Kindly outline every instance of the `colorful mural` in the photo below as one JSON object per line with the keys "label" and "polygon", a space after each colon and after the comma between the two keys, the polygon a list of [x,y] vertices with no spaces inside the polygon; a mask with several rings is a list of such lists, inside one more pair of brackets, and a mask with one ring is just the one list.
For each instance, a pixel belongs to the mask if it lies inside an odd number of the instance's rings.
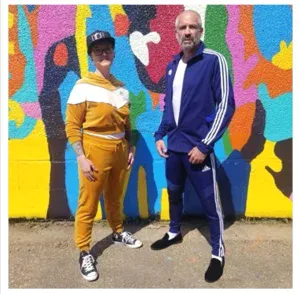
{"label": "colorful mural", "polygon": [[[160,122],[163,108],[165,66],[180,49],[174,34],[175,16],[184,9],[194,9],[201,14],[204,24],[203,39],[207,47],[219,51],[226,57],[234,86],[235,99],[237,108],[229,128],[215,147],[218,163],[218,175],[220,196],[225,216],[272,217],[292,217],[292,6],[287,5],[126,5],[9,5],[9,218],[31,218],[68,219],[73,217],[77,208],[78,188],[77,163],[71,147],[67,141],[64,129],[66,103],[72,87],[81,76],[94,69],[87,55],[85,44],[86,35],[97,29],[108,30],[116,39],[116,56],[112,71],[117,78],[123,81],[130,92],[131,106],[131,119],[136,145],[136,158],[124,184],[124,216],[146,218],[157,215],[166,221],[169,217],[165,173],[165,162],[156,152],[153,135]],[[202,207],[189,181],[187,181],[184,197],[184,211],[190,215],[203,215]],[[100,199],[97,219],[105,218],[104,202]]]}

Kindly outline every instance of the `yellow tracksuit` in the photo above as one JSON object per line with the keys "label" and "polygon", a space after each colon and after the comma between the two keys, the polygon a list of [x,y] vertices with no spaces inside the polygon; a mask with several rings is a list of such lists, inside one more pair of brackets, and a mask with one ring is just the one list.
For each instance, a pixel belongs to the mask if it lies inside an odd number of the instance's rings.
{"label": "yellow tracksuit", "polygon": [[[103,191],[105,203],[106,216],[110,226],[114,232],[121,232],[123,228],[122,212],[123,204],[122,194],[123,186],[128,160],[128,141],[122,135],[130,130],[129,109],[129,94],[122,83],[116,80],[113,76],[108,80],[100,77],[93,73],[88,73],[88,75],[76,83],[69,97],[66,114],[66,132],[70,145],[77,141],[82,141],[84,151],[86,158],[92,162],[98,171],[94,172],[95,182],[89,181],[78,166],[80,187],[78,205],[77,211],[75,217],[75,242],[77,247],[81,250],[89,250],[90,246],[93,222],[96,215],[100,196]],[[117,138],[113,135],[119,135],[123,138]]]}

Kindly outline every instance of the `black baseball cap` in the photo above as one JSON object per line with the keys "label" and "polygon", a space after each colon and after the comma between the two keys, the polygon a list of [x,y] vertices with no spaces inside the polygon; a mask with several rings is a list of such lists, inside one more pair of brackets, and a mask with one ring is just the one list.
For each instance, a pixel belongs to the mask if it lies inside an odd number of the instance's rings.
{"label": "black baseball cap", "polygon": [[92,47],[93,46],[97,43],[101,43],[103,41],[107,41],[111,43],[113,48],[115,48],[115,39],[112,37],[111,37],[110,33],[106,31],[97,30],[95,31],[89,35],[88,35],[86,40],[87,42],[88,53],[90,56]]}

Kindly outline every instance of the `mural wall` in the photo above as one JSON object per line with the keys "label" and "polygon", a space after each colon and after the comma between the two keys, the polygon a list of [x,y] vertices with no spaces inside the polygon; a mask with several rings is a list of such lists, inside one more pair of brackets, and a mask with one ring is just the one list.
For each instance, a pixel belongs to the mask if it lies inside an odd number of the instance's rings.
{"label": "mural wall", "polygon": [[[130,92],[131,107],[131,119],[137,148],[134,166],[128,174],[124,187],[124,212],[127,217],[146,217],[158,215],[163,219],[169,219],[165,175],[164,170],[165,162],[156,152],[153,135],[160,122],[163,108],[165,66],[179,50],[174,33],[174,25],[177,14],[184,9],[192,8],[201,14],[204,25],[203,39],[207,47],[219,51],[226,57],[233,82],[237,109],[229,128],[215,148],[218,161],[219,188],[223,209],[226,216],[241,215],[252,217],[292,217],[292,9],[290,5],[225,6],[205,5],[186,6],[180,5],[34,5],[20,6],[10,5],[9,10],[9,218],[72,218],[76,212],[78,193],[78,183],[76,158],[66,138],[64,127],[66,105],[69,93],[76,81],[90,70],[95,70],[87,55],[85,39],[86,35],[97,29],[108,30],[116,39],[116,56],[112,71],[116,77],[124,82]],[[187,181],[184,197],[184,211],[190,215],[202,215],[202,208],[189,181]],[[105,218],[104,202],[100,199],[97,219]]]}

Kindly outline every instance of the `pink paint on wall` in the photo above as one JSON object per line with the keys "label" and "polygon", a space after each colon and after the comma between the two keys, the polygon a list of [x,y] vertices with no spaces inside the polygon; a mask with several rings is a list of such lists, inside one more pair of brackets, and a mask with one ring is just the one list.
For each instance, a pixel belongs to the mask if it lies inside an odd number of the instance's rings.
{"label": "pink paint on wall", "polygon": [[20,103],[21,106],[26,116],[31,117],[36,119],[40,119],[42,118],[40,105],[39,102],[30,102],[26,103]]}
{"label": "pink paint on wall", "polygon": [[229,19],[228,20],[228,25],[226,35],[226,40],[232,57],[232,61],[234,80],[234,87],[235,101],[237,107],[250,102],[255,102],[258,97],[257,90],[255,84],[247,89],[244,89],[244,83],[249,73],[254,67],[258,61],[258,56],[253,55],[245,61],[245,52],[243,35],[238,32],[238,27],[240,19],[240,13],[238,5],[229,5],[227,7]]}
{"label": "pink paint on wall", "polygon": [[45,57],[48,50],[51,45],[56,42],[62,39],[70,36],[75,34],[76,10],[76,5],[41,5],[39,10],[38,21],[38,39],[34,54],[35,61],[37,73],[37,78],[38,94],[41,90],[43,85],[44,70],[45,64]]}

